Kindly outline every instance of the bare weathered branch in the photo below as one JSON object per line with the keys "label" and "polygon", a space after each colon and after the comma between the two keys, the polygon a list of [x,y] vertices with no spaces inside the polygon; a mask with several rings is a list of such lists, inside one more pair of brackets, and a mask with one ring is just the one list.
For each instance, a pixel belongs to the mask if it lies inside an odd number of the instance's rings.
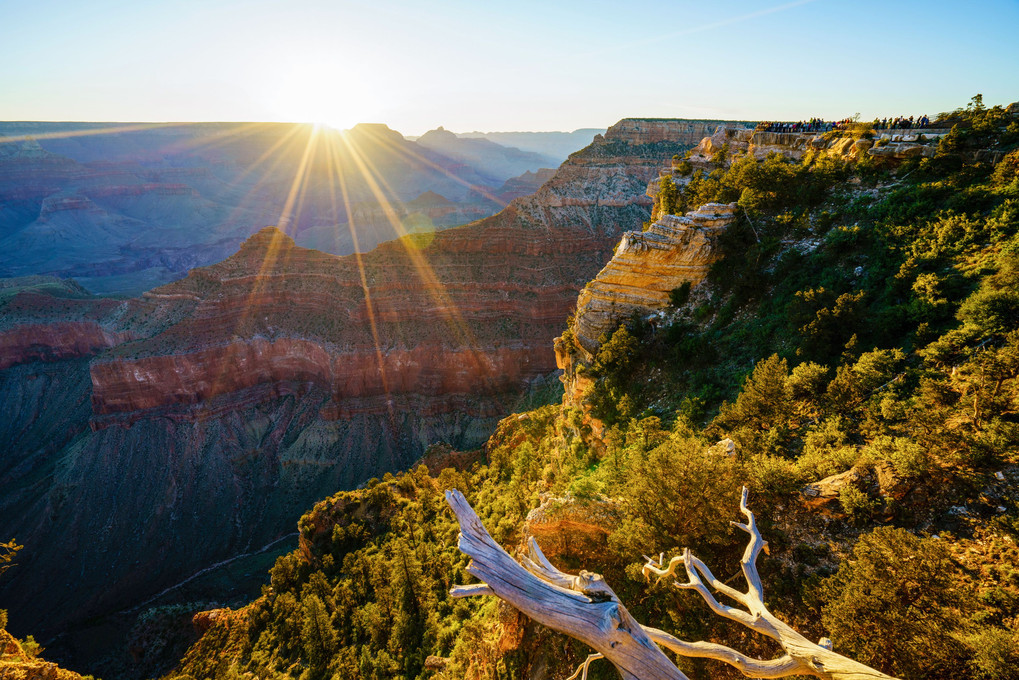
{"label": "bare weathered branch", "polygon": [[[461,527],[459,549],[472,559],[467,571],[486,583],[494,594],[536,621],[588,644],[613,664],[625,680],[687,680],[685,676],[651,640],[610,589],[602,581],[596,597],[552,583],[525,569],[494,541],[461,493],[455,490],[446,491],[446,498]],[[598,583],[589,576],[585,581]]]}
{"label": "bare weathered branch", "polygon": [[748,607],[752,606],[750,597],[748,593],[744,593],[729,586],[715,577],[705,563],[695,556],[691,555],[691,564],[710,585],[717,591]]}
{"label": "bare weathered branch", "polygon": [[751,628],[757,630],[756,622],[753,616],[739,609],[720,603],[702,581],[699,571],[693,565],[694,557],[687,547],[683,553],[683,561],[687,574],[688,579],[687,583],[674,582],[675,586],[682,589],[691,589],[697,591],[712,610],[717,614]]}
{"label": "bare weathered branch", "polygon": [[744,486],[741,493],[740,510],[747,518],[747,524],[732,522],[732,524],[750,534],[750,540],[741,559],[741,567],[748,585],[747,604],[753,614],[757,614],[764,611],[763,594],[763,585],[756,566],[756,561],[761,551],[765,548],[766,544],[756,525],[755,515],[747,507],[748,489]]}
{"label": "bare weathered branch", "polygon": [[450,596],[454,598],[458,598],[474,596],[495,595],[494,591],[484,583],[480,584],[462,585],[454,586],[450,591]]}
{"label": "bare weathered branch", "polygon": [[[688,582],[673,581],[677,587],[696,590],[714,612],[778,641],[785,655],[771,660],[754,659],[723,645],[705,642],[686,642],[657,629],[643,626],[635,621],[600,575],[584,571],[575,576],[560,571],[549,562],[532,537],[528,542],[528,553],[517,562],[493,540],[463,496],[456,489],[445,493],[461,527],[459,549],[473,559],[467,570],[485,583],[472,586],[458,586],[450,592],[454,596],[494,594],[536,621],[584,642],[596,650],[571,677],[585,679],[591,662],[604,657],[614,665],[624,680],[681,680],[687,677],[667,659],[658,645],[683,656],[711,658],[728,663],[750,677],[775,678],[796,674],[810,675],[827,680],[894,680],[885,674],[833,652],[826,637],[816,645],[770,613],[764,604],[762,583],[755,562],[766,544],[747,505],[748,492],[744,487],[739,507],[748,521],[736,524],[751,537],[740,564],[749,588],[746,594],[719,581],[703,562],[686,549],[663,566],[664,555],[645,559],[644,576],[655,575],[660,579],[674,577],[679,564],[684,566]],[[750,610],[746,611],[720,603],[707,585]]]}
{"label": "bare weathered branch", "polygon": [[546,558],[534,538],[530,537],[527,542],[528,554],[520,557],[519,561],[529,572],[544,580],[564,588],[575,590],[574,586],[576,577],[564,573],[554,567]]}
{"label": "bare weathered branch", "polygon": [[592,661],[604,658],[603,654],[595,653],[588,656],[586,660],[581,665],[573,675],[569,676],[568,680],[577,680],[579,675],[580,680],[587,680],[587,675],[589,666]]}
{"label": "bare weathered branch", "polygon": [[709,658],[725,662],[735,667],[745,675],[758,678],[777,678],[808,671],[802,664],[788,655],[768,661],[753,659],[724,645],[705,642],[686,642],[658,629],[646,626],[643,628],[656,643],[682,656],[690,657]]}

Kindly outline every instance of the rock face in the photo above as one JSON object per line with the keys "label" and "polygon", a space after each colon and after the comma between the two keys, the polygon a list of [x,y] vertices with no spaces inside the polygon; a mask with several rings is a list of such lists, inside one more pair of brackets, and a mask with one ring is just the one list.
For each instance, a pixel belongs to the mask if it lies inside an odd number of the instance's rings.
{"label": "rock face", "polygon": [[542,168],[535,172],[526,172],[520,176],[508,179],[495,194],[499,199],[507,203],[515,199],[533,194],[546,182],[554,177],[556,170],[549,168]]}
{"label": "rock face", "polygon": [[95,322],[57,322],[46,324],[23,324],[0,333],[0,369],[5,369],[15,364],[33,360],[50,361],[92,355],[102,350],[116,345],[130,338],[130,333],[108,331]]}
{"label": "rock face", "polygon": [[719,125],[713,133],[702,140],[692,152],[691,161],[696,165],[703,165],[715,154],[721,151],[727,151],[729,155],[748,153],[761,160],[771,153],[778,153],[799,161],[808,152],[825,152],[853,159],[859,158],[865,155],[896,162],[915,157],[934,157],[938,141],[950,130],[932,129],[906,131],[898,130],[878,130],[872,132],[872,138],[855,138],[834,133],[802,132],[772,132],[731,125]]}
{"label": "rock face", "polygon": [[588,564],[597,562],[598,553],[606,548],[608,535],[618,526],[621,519],[621,509],[618,503],[602,497],[595,499],[579,499],[572,496],[559,497],[549,496],[543,498],[540,506],[529,511],[522,529],[523,536],[535,537],[545,556],[557,562],[564,556]]}
{"label": "rock face", "polygon": [[690,147],[690,137],[644,143],[628,121],[572,157],[532,196],[518,198],[502,213],[465,227],[404,237],[362,255],[336,256],[298,246],[274,227],[260,230],[220,264],[192,270],[186,278],[125,301],[58,295],[37,286],[0,295],[0,347],[8,348],[0,375],[0,536],[14,536],[26,546],[24,563],[0,584],[0,599],[10,608],[12,625],[44,635],[71,630],[84,621],[135,605],[216,562],[256,550],[290,533],[299,514],[315,500],[412,462],[436,440],[465,450],[480,445],[530,380],[555,370],[551,347],[582,287],[604,265],[621,233],[648,219],[651,202],[645,187],[672,155]]}
{"label": "rock face", "polygon": [[696,145],[705,137],[713,133],[723,121],[703,120],[648,119],[624,119],[606,131],[606,137],[625,141],[630,144],[646,145],[666,141],[682,140],[687,144]]}
{"label": "rock face", "polygon": [[581,292],[578,298],[574,335],[580,347],[590,353],[595,352],[599,344],[598,338],[635,311],[642,314],[668,307],[670,291],[686,283],[695,286],[706,278],[709,268],[719,258],[713,246],[714,238],[734,220],[736,204],[707,204],[682,216],[664,215],[645,231],[629,231],[624,234],[611,260]]}

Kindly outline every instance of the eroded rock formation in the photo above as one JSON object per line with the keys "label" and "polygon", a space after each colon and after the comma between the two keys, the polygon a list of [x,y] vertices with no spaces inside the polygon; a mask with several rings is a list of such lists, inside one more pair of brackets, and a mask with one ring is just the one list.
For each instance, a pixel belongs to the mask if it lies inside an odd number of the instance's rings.
{"label": "eroded rock formation", "polygon": [[878,130],[862,137],[834,132],[772,132],[747,128],[742,126],[719,125],[711,135],[704,138],[691,153],[690,161],[697,166],[704,166],[720,151],[727,157],[738,154],[751,153],[755,158],[763,159],[770,153],[777,153],[798,160],[809,152],[823,152],[851,159],[857,159],[865,156],[896,162],[915,157],[933,157],[937,149],[938,141],[949,131],[944,129],[904,130]]}
{"label": "eroded rock formation", "polygon": [[629,231],[624,234],[611,260],[581,292],[578,298],[574,333],[577,343],[590,354],[597,350],[600,335],[611,331],[623,319],[635,312],[644,315],[652,311],[663,309],[669,305],[670,292],[685,283],[695,286],[706,278],[709,268],[719,258],[713,242],[716,235],[734,220],[736,204],[712,204],[703,206],[682,216],[663,215],[645,231]]}
{"label": "eroded rock formation", "polygon": [[550,495],[542,498],[541,504],[529,512],[522,530],[522,535],[535,537],[543,547],[543,551],[549,558],[559,560],[565,555],[576,562],[593,559],[606,547],[608,535],[617,528],[621,519],[621,510],[619,503],[603,497],[581,499],[570,495],[559,497]]}
{"label": "eroded rock formation", "polygon": [[48,662],[32,653],[27,652],[25,648],[20,642],[4,629],[0,627],[0,677],[4,680],[82,680],[82,676],[76,673],[60,667],[56,663]]}

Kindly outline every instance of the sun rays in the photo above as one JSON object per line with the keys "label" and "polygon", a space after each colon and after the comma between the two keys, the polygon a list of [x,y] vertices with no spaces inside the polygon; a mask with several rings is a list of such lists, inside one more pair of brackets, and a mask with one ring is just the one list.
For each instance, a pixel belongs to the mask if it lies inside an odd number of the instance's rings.
{"label": "sun rays", "polygon": [[[290,174],[289,186],[275,223],[280,233],[269,242],[237,318],[234,337],[245,337],[259,332],[257,318],[272,298],[271,288],[285,270],[288,276],[301,276],[301,271],[288,271],[286,257],[290,237],[298,236],[309,194],[325,192],[338,240],[345,226],[353,247],[350,257],[363,297],[363,310],[349,309],[351,319],[362,318],[367,324],[374,350],[377,375],[383,394],[391,395],[392,386],[387,371],[387,349],[398,342],[399,332],[386,331],[419,319],[402,317],[392,308],[380,308],[373,292],[373,279],[379,275],[383,280],[400,274],[376,269],[385,265],[373,262],[374,271],[370,271],[361,247],[360,228],[366,226],[359,218],[359,207],[366,199],[379,210],[399,246],[400,260],[387,266],[404,267],[419,281],[415,287],[423,291],[427,305],[421,312],[446,324],[448,342],[453,346],[473,354],[478,344],[470,326],[464,319],[455,296],[435,272],[429,259],[430,251],[411,242],[403,220],[407,210],[379,164],[379,148],[390,159],[439,174],[483,195],[487,193],[422,155],[371,129],[348,132],[340,132],[322,125],[295,127],[263,153],[242,175],[258,177],[256,188],[281,171]],[[346,276],[350,270],[339,268],[337,276]],[[387,409],[394,415],[391,399],[387,399]]]}
{"label": "sun rays", "polygon": [[[223,337],[248,340],[259,336],[271,341],[289,329],[274,320],[277,306],[295,303],[293,299],[278,296],[283,275],[299,278],[303,273],[289,264],[291,240],[308,228],[331,229],[336,243],[350,243],[353,253],[337,261],[336,275],[339,286],[359,286],[362,298],[351,309],[333,311],[367,327],[361,336],[374,345],[375,371],[382,394],[391,395],[394,384],[387,370],[389,350],[405,342],[406,329],[426,318],[443,326],[442,342],[482,369],[484,362],[477,338],[461,309],[463,285],[437,274],[432,262],[443,253],[408,232],[407,188],[393,183],[394,168],[413,169],[415,176],[432,177],[424,185],[458,186],[462,195],[484,197],[494,204],[503,205],[489,190],[457,175],[458,168],[426,150],[418,149],[384,126],[360,126],[342,133],[325,125],[269,123],[221,124],[148,123],[129,125],[69,125],[67,130],[37,134],[18,134],[0,138],[1,143],[152,131],[166,136],[152,154],[184,159],[234,147],[230,156],[236,163],[217,190],[236,196],[222,225],[244,224],[251,233],[272,222],[279,231],[263,245],[259,260],[247,283],[242,304],[233,312],[232,333],[227,326]],[[418,308],[410,315],[382,291],[395,285],[417,290]],[[366,258],[362,250],[376,243],[396,239],[385,258]],[[226,367],[208,386],[214,395],[229,378]],[[270,216],[251,208],[276,202],[276,210]],[[264,215],[265,223],[250,223],[253,214]],[[392,413],[392,399],[386,399]]]}

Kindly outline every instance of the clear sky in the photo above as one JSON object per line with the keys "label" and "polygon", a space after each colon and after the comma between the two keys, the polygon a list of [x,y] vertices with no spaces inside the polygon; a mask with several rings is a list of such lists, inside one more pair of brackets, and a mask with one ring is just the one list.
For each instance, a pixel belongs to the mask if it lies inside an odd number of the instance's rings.
{"label": "clear sky", "polygon": [[606,126],[628,116],[792,120],[817,115],[831,119],[861,113],[863,117],[932,114],[962,106],[979,91],[988,105],[1019,100],[1019,0],[951,2],[801,0],[792,2],[653,0],[431,0],[423,3],[406,0],[0,0],[0,120],[203,121],[322,121],[344,129],[358,122],[384,122],[404,134],[418,134],[440,125],[455,131],[558,130]]}

